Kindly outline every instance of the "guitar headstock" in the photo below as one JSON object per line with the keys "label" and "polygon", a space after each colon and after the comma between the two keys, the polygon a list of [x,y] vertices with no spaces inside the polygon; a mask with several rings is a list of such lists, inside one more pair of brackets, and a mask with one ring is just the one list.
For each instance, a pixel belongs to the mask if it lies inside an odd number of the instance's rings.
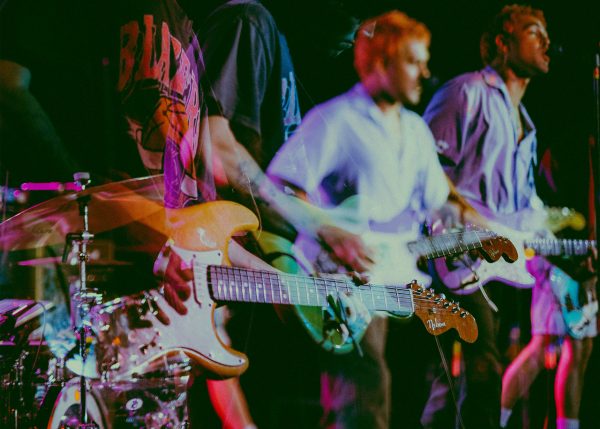
{"label": "guitar headstock", "polygon": [[554,233],[566,228],[571,228],[578,231],[582,230],[586,224],[586,219],[582,214],[572,209],[565,207],[546,207],[545,210],[547,215],[546,220],[546,227]]}
{"label": "guitar headstock", "polygon": [[418,284],[415,279],[407,285],[412,290],[414,303],[415,313],[421,320],[424,324],[427,331],[433,335],[438,335],[444,333],[452,328],[456,329],[461,339],[467,342],[472,343],[478,338],[478,328],[475,318],[468,312],[460,307],[457,303],[447,300],[443,294],[437,294],[431,289],[427,289]]}
{"label": "guitar headstock", "polygon": [[518,253],[513,243],[506,237],[494,234],[488,238],[481,240],[482,246],[479,250],[480,255],[487,261],[491,263],[498,261],[501,256],[506,261],[511,263],[516,261],[518,258]]}

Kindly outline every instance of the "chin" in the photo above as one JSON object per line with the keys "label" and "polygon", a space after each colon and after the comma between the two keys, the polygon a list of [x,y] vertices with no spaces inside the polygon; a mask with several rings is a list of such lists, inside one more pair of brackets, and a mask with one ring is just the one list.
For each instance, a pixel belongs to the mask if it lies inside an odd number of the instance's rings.
{"label": "chin", "polygon": [[420,93],[409,98],[407,105],[408,104],[414,106],[418,105],[421,99],[421,97]]}

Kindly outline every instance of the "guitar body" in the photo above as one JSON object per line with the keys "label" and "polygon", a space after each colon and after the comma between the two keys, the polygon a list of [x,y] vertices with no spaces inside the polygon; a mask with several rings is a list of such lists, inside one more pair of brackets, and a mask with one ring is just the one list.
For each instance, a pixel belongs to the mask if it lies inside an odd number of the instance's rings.
{"label": "guitar body", "polygon": [[[354,347],[351,341],[345,341],[342,333],[337,330],[333,329],[326,330],[324,314],[324,309],[319,307],[296,305],[291,308],[295,316],[306,330],[312,340],[325,350],[338,354],[343,354],[351,352]],[[290,274],[306,275],[311,274],[304,271],[297,261],[294,255],[293,243],[282,237],[262,230],[260,233],[255,233],[256,238],[268,262],[277,269]],[[362,338],[364,331],[354,333],[354,337],[358,340]]]}
{"label": "guitar body", "polygon": [[598,311],[598,301],[588,302],[584,304],[580,302],[580,292],[581,288],[580,284],[573,279],[558,267],[553,266],[550,275],[550,283],[552,290],[560,305],[563,318],[570,336],[576,339],[583,339],[588,326],[594,319],[594,317]]}
{"label": "guitar body", "polygon": [[457,295],[466,295],[474,293],[481,286],[493,281],[504,283],[517,288],[532,288],[535,284],[535,278],[527,271],[524,241],[532,234],[523,233],[495,224],[492,227],[494,231],[501,234],[513,243],[516,254],[511,263],[505,259],[499,259],[494,263],[467,255],[458,258],[434,259],[433,264],[435,274],[444,285]]}
{"label": "guitar body", "polygon": [[[509,228],[490,220],[488,225],[496,232],[507,238],[514,244],[518,256],[517,260],[512,263],[500,260],[494,263],[465,255],[459,259],[436,259],[433,263],[435,274],[439,280],[456,294],[465,295],[473,293],[488,282],[497,281],[518,288],[533,288],[536,279],[527,271],[526,264],[527,256],[525,250],[528,246],[526,242],[533,239],[533,234]],[[585,220],[582,215],[572,209],[545,207],[545,217],[522,223],[530,227],[535,226],[537,221],[543,221],[545,227],[551,231],[556,232],[567,227],[578,229],[585,227]],[[527,219],[527,213],[523,216],[517,215],[510,219],[511,223],[520,224],[522,220]],[[547,240],[550,245],[551,240]]]}
{"label": "guitar body", "polygon": [[[196,364],[204,368],[208,373],[226,377],[238,376],[244,372],[248,365],[248,357],[228,347],[219,337],[214,319],[215,304],[208,290],[205,273],[196,273],[191,298],[186,301],[187,314],[180,316],[157,290],[152,290],[137,298],[129,306],[123,299],[93,308],[93,318],[99,341],[97,356],[99,368],[112,369],[117,376],[127,377],[134,373],[141,373],[152,368],[153,364],[163,358],[175,357],[183,352]],[[166,228],[174,243],[173,248],[182,258],[186,264],[191,265],[194,258],[206,264],[218,264],[229,265],[228,252],[228,243],[232,235],[257,228],[259,223],[253,213],[244,207],[228,201],[217,201],[182,209],[166,210]],[[162,323],[156,316],[157,308],[169,318],[169,324]],[[132,308],[118,309],[125,305]]]}
{"label": "guitar body", "polygon": [[435,259],[433,263],[436,273],[442,283],[454,293],[458,295],[467,295],[473,293],[479,289],[479,285],[483,286],[489,282],[496,281],[507,284],[514,287],[523,289],[532,288],[535,284],[535,278],[526,270],[524,250],[516,243],[515,246],[518,250],[519,257],[515,262],[509,263],[503,260],[499,260],[493,263],[479,259],[474,259],[465,254],[464,259]]}

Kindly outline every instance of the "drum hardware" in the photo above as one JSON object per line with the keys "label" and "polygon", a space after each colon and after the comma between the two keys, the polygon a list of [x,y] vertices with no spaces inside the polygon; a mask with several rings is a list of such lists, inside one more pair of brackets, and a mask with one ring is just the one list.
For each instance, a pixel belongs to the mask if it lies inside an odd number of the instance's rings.
{"label": "drum hardware", "polygon": [[[79,354],[81,358],[82,373],[80,377],[80,420],[78,425],[79,429],[98,428],[95,423],[88,422],[87,407],[87,385],[85,371],[87,355],[87,339],[91,332],[91,327],[87,317],[91,306],[101,303],[102,295],[96,290],[87,286],[87,263],[89,258],[88,251],[88,244],[94,239],[94,234],[89,231],[89,209],[88,205],[91,195],[82,195],[77,198],[79,212],[84,228],[78,233],[69,232],[63,254],[63,262],[67,262],[70,247],[74,242],[79,250],[78,258],[79,262],[79,290],[72,296],[72,319],[74,323],[74,327],[79,344]],[[84,192],[91,181],[89,173],[85,172],[74,173],[74,180],[80,187]]]}
{"label": "drum hardware", "polygon": [[[37,421],[39,427],[49,427],[48,413],[36,413],[42,398],[45,405],[56,408],[60,405],[56,394],[68,390],[74,392],[72,400],[77,402],[67,414],[73,414],[72,425],[57,424],[56,428],[111,428],[105,409],[100,411],[100,418],[88,413],[98,402],[99,391],[106,398],[110,398],[119,381],[134,390],[139,390],[138,384],[132,384],[132,373],[141,373],[139,381],[149,376],[146,371],[150,371],[156,382],[151,389],[173,389],[172,385],[165,385],[163,377],[167,374],[188,372],[189,364],[176,365],[164,363],[151,368],[144,368],[129,372],[129,362],[123,362],[123,370],[119,371],[98,363],[97,369],[101,378],[90,382],[89,372],[84,371],[91,357],[86,345],[97,333],[89,314],[94,307],[102,307],[102,295],[89,286],[90,276],[89,267],[94,264],[109,268],[129,264],[113,260],[110,254],[106,260],[96,260],[89,246],[96,234],[125,226],[134,228],[134,234],[140,225],[139,242],[146,244],[148,231],[162,234],[164,227],[162,176],[135,179],[89,188],[89,175],[83,174],[74,178],[82,184],[80,192],[64,194],[24,210],[0,224],[0,250],[40,249],[54,245],[66,244],[64,266],[78,266],[78,279],[71,282],[78,285],[70,296],[73,303],[71,314],[72,328],[79,340],[77,346],[81,361],[73,361],[74,368],[70,368],[68,359],[45,360],[41,365],[34,360],[35,350],[18,357],[16,352],[6,366],[10,373],[4,377],[0,370],[0,406],[5,410],[6,397],[3,393],[10,391],[14,412],[14,426],[5,426],[7,420],[0,419],[0,427],[30,427],[26,423]],[[141,307],[128,309],[140,317],[133,317],[143,323],[143,315],[156,311],[152,302],[141,301]],[[154,420],[171,411],[167,408],[176,403],[169,392],[171,400],[151,405],[155,411]],[[36,266],[60,262],[54,257],[22,264]],[[35,387],[27,386],[27,374],[31,369]],[[23,343],[16,341],[10,350],[20,349]],[[185,420],[179,419],[178,424],[170,427],[185,427]],[[82,373],[76,378],[67,369]],[[11,320],[7,320],[6,328],[14,334],[14,328],[8,329]],[[92,346],[98,349],[100,340]],[[37,306],[38,310],[44,312],[44,308]],[[116,342],[110,346],[118,349]],[[39,398],[34,398],[35,388]],[[136,416],[137,422],[143,417]],[[25,403],[26,409],[19,405]],[[119,410],[126,405],[120,404]]]}
{"label": "drum hardware", "polygon": [[8,378],[3,382],[3,389],[6,393],[5,402],[4,406],[7,412],[8,424],[17,428],[19,424],[26,417],[21,415],[21,412],[25,413],[24,388],[23,375],[25,368],[25,360],[29,354],[25,351],[22,351],[17,360],[13,365],[12,371],[8,374]]}
{"label": "drum hardware", "polygon": [[[8,251],[37,248],[63,244],[68,233],[81,228],[80,204],[87,198],[87,208],[94,215],[89,218],[88,230],[97,234],[137,222],[159,231],[163,229],[164,218],[161,214],[163,210],[163,175],[158,175],[112,183],[88,188],[76,193],[66,193],[24,210],[0,224],[0,249]],[[152,215],[158,215],[155,219]]]}

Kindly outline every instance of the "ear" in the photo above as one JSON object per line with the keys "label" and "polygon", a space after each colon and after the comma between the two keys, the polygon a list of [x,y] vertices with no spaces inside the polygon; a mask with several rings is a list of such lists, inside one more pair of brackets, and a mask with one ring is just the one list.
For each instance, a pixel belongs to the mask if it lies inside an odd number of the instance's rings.
{"label": "ear", "polygon": [[384,59],[377,57],[379,58],[374,59],[374,64],[372,70],[374,71],[385,72],[385,71],[387,67],[387,61],[384,60]]}
{"label": "ear", "polygon": [[502,34],[498,34],[495,39],[495,44],[497,48],[498,53],[501,53],[506,54],[508,50],[508,44],[506,38],[506,36]]}
{"label": "ear", "polygon": [[495,39],[495,43],[498,50],[503,52],[506,51],[507,47],[506,38],[503,34],[498,34]]}

